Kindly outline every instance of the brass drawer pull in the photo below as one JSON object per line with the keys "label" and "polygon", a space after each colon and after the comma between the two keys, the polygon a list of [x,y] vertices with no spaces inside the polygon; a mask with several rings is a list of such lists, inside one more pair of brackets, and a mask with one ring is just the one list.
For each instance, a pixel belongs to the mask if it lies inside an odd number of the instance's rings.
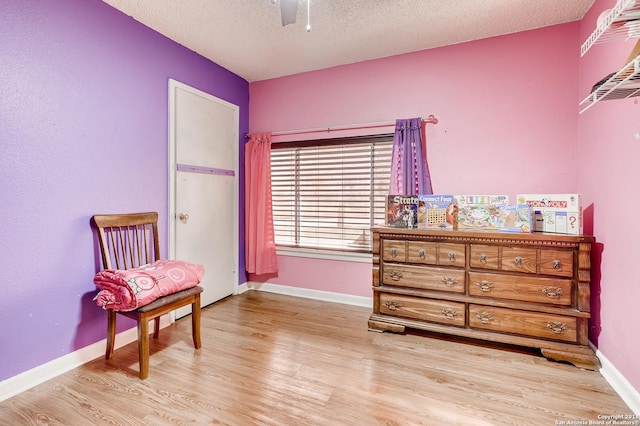
{"label": "brass drawer pull", "polygon": [[547,323],[547,328],[549,328],[552,332],[556,334],[560,334],[565,332],[567,328],[566,324],[556,321],[551,322]]}
{"label": "brass drawer pull", "polygon": [[385,305],[389,310],[394,311],[401,306],[400,305],[400,304],[394,301],[385,301]]}
{"label": "brass drawer pull", "polygon": [[443,278],[442,276],[442,281],[446,286],[451,287],[455,286],[455,285],[458,281],[458,279],[453,277],[444,276]]}
{"label": "brass drawer pull", "polygon": [[523,265],[523,260],[521,256],[516,256],[514,259],[515,264],[520,267]]}
{"label": "brass drawer pull", "polygon": [[454,251],[450,251],[448,254],[449,259],[451,262],[455,262],[456,260],[456,253]]}
{"label": "brass drawer pull", "polygon": [[553,262],[553,266],[554,270],[561,270],[562,268],[560,260],[554,260]]}
{"label": "brass drawer pull", "polygon": [[484,292],[489,292],[493,286],[493,282],[487,281],[488,280],[483,280],[475,284]]}
{"label": "brass drawer pull", "polygon": [[387,275],[394,281],[399,281],[403,276],[402,272],[397,270],[394,270],[387,272]]}
{"label": "brass drawer pull", "polygon": [[420,249],[418,253],[419,253],[419,257],[424,260],[426,256],[426,253],[424,249]]}
{"label": "brass drawer pull", "polygon": [[390,251],[391,257],[395,258],[397,255],[398,251],[396,247],[392,247]]}
{"label": "brass drawer pull", "polygon": [[484,264],[488,263],[487,262],[487,255],[483,253],[484,254],[480,254],[479,258],[481,263]]}
{"label": "brass drawer pull", "polygon": [[550,286],[549,287],[543,288],[542,291],[547,297],[552,298],[556,298],[562,295],[562,289],[558,287]]}
{"label": "brass drawer pull", "polygon": [[486,311],[482,311],[477,314],[477,318],[484,324],[488,324],[489,323],[493,320],[493,316],[488,312]]}
{"label": "brass drawer pull", "polygon": [[457,316],[458,315],[458,311],[452,308],[443,308],[442,312],[445,317],[448,318],[453,318]]}

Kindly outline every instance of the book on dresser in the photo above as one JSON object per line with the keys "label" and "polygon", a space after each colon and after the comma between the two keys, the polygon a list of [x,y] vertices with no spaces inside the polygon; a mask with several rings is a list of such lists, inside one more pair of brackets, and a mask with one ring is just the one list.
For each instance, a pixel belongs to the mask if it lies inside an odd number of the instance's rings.
{"label": "book on dresser", "polygon": [[373,311],[368,324],[370,330],[400,332],[410,328],[515,345],[538,348],[545,357],[559,361],[566,361],[585,369],[596,369],[599,362],[588,342],[588,328],[590,315],[590,252],[594,237],[583,235],[567,235],[536,233],[510,233],[430,229],[400,229],[374,226],[373,231]]}

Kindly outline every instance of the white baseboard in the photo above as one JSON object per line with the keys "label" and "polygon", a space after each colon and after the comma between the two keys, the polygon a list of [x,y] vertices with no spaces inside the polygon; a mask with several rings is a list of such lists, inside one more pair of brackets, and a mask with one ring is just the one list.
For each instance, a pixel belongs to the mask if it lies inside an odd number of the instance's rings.
{"label": "white baseboard", "polygon": [[236,292],[233,294],[236,295],[241,294],[249,290],[248,283],[246,282],[242,284],[241,284],[236,287]]}
{"label": "white baseboard", "polygon": [[[106,338],[101,341],[97,342],[29,370],[7,379],[0,382],[0,402],[45,382],[75,368],[104,355],[106,348]],[[137,327],[134,327],[117,334],[115,349],[119,348],[137,340]],[[163,316],[160,323],[160,327],[163,328],[171,324],[172,320],[169,316]]]}
{"label": "white baseboard", "polygon": [[372,308],[374,299],[370,297],[350,295],[332,292],[294,287],[268,283],[264,283],[249,281],[245,287],[249,290],[256,290],[280,294],[299,297],[351,305]]}
{"label": "white baseboard", "polygon": [[640,416],[640,394],[626,379],[602,353],[592,346],[601,364],[600,373],[611,386],[614,390],[629,407],[633,413]]}

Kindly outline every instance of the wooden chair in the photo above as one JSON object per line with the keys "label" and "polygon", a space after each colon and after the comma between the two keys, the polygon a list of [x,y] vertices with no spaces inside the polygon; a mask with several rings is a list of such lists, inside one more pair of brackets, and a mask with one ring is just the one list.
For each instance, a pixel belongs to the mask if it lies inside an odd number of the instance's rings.
{"label": "wooden chair", "polygon": [[[92,219],[98,231],[99,245],[104,269],[129,269],[141,266],[160,259],[160,248],[158,242],[158,231],[157,226],[158,216],[156,212],[141,213],[94,215]],[[160,317],[178,308],[191,304],[192,308],[192,330],[193,342],[196,349],[201,348],[200,329],[201,312],[200,299],[200,293],[204,290],[199,286],[195,287],[164,296],[144,306],[132,311],[116,311],[108,308],[108,322],[107,345],[105,358],[109,359],[113,356],[116,330],[116,314],[120,314],[133,319],[137,321],[139,357],[139,375],[141,379],[147,378],[149,370],[149,321],[154,319],[154,328],[153,335],[156,339],[159,334]]]}

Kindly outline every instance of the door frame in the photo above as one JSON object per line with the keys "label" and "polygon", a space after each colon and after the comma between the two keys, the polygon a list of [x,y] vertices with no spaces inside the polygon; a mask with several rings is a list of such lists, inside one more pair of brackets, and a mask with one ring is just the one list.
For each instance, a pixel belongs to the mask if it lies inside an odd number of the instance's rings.
{"label": "door frame", "polygon": [[233,243],[231,248],[233,252],[235,275],[233,294],[238,294],[239,290],[238,278],[239,256],[238,248],[239,244],[239,148],[238,142],[239,124],[239,106],[216,97],[212,95],[170,78],[168,83],[169,95],[169,131],[168,176],[168,249],[169,257],[175,260],[176,246],[177,218],[176,205],[176,184],[177,178],[176,143],[175,133],[176,127],[175,117],[176,107],[176,90],[181,89],[228,107],[234,110],[234,120],[237,126],[234,126],[233,163],[234,180],[233,187]]}

